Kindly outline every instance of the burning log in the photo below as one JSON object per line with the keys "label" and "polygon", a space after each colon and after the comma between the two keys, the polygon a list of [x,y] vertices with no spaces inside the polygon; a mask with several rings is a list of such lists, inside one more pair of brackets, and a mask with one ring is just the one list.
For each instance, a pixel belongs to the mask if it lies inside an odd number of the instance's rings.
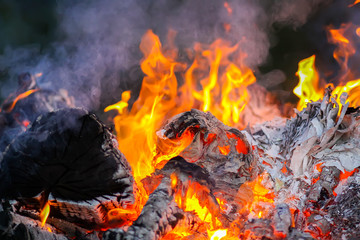
{"label": "burning log", "polygon": [[150,196],[139,217],[126,232],[122,229],[112,229],[104,233],[104,240],[126,239],[127,240],[133,239],[150,240],[154,240],[159,239],[167,233],[171,231],[184,216],[182,210],[178,208],[176,204],[173,200],[173,191],[171,185],[171,179],[166,177],[165,177],[155,191]]}
{"label": "burning log", "polygon": [[[196,232],[202,227],[200,223],[201,221],[197,216],[190,212],[184,212],[178,205],[175,200],[176,194],[183,194],[189,186],[189,181],[195,181],[207,185],[211,182],[209,175],[205,170],[194,164],[186,162],[182,157],[175,157],[168,162],[161,170],[159,170],[150,177],[157,179],[157,176],[161,176],[162,179],[156,190],[152,192],[139,217],[127,231],[120,229],[111,229],[104,233],[104,240],[121,239],[159,239],[171,231],[178,229],[186,229],[187,232],[193,232],[196,236]],[[209,192],[204,192],[200,194],[202,196],[201,201],[212,209],[212,214],[215,211],[219,212],[219,207],[213,195]],[[151,182],[147,180],[146,182]]]}
{"label": "burning log", "polygon": [[[50,231],[40,227],[37,221],[33,219],[17,214],[13,212],[9,203],[4,202],[0,204],[0,238],[6,240],[16,239],[29,240],[33,239],[46,240],[67,240],[68,238],[62,234],[58,234],[50,232]],[[79,237],[79,231],[78,234]]]}
{"label": "burning log", "polygon": [[195,109],[192,110],[178,115],[169,121],[159,132],[159,137],[163,139],[169,139],[173,141],[182,137],[183,133],[190,132],[193,136],[193,140],[191,144],[179,154],[186,159],[186,160],[204,168],[210,173],[215,180],[215,189],[221,190],[231,188],[237,190],[241,184],[252,179],[258,175],[259,170],[257,166],[257,161],[253,159],[252,154],[248,154],[251,150],[248,142],[243,134],[238,130],[225,125],[217,119],[209,112],[205,113]]}
{"label": "burning log", "polygon": [[[93,115],[82,109],[65,109],[41,115],[31,126],[28,130],[19,136],[8,146],[1,159],[0,176],[1,181],[0,194],[1,198],[11,199],[28,197],[34,197],[41,193],[43,196],[40,208],[45,205],[48,195],[57,199],[67,200],[67,203],[53,202],[52,209],[58,209],[62,214],[67,213],[71,215],[66,218],[77,220],[86,217],[88,222],[92,219],[93,224],[97,225],[106,221],[105,217],[108,211],[115,208],[123,208],[132,204],[134,200],[133,189],[133,179],[130,167],[125,158],[117,148],[117,143],[110,130]],[[85,209],[88,214],[83,214]],[[75,203],[71,204],[69,200]]]}

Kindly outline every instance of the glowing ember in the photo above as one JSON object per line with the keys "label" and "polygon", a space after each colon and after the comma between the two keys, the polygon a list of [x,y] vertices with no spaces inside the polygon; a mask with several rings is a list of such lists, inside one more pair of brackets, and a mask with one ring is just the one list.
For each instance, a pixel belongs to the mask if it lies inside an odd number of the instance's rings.
{"label": "glowing ember", "polygon": [[40,214],[41,224],[42,228],[45,224],[50,212],[50,207],[49,202],[47,202],[44,207],[41,211]]}
{"label": "glowing ember", "polygon": [[340,181],[346,179],[351,176],[356,172],[359,170],[355,169],[353,171],[349,171],[343,170],[345,171],[340,173],[340,178],[339,176]]}

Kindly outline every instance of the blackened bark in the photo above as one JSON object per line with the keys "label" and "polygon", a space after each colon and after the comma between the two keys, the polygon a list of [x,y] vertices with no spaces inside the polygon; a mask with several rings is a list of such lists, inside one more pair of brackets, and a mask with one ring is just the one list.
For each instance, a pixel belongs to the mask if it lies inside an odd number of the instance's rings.
{"label": "blackened bark", "polygon": [[69,108],[48,113],[40,116],[27,131],[19,136],[9,145],[4,153],[0,163],[0,198],[34,197],[43,191],[51,193],[53,197],[61,199],[78,201],[95,199],[102,196],[115,196],[120,203],[121,198],[132,202],[133,194],[133,179],[130,166],[123,155],[117,148],[117,143],[110,130],[93,115],[82,109]]}

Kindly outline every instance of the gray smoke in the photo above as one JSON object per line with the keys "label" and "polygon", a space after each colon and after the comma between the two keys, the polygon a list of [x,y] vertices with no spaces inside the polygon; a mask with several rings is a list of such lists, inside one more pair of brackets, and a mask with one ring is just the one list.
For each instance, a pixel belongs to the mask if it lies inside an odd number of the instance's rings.
{"label": "gray smoke", "polygon": [[[6,69],[10,76],[9,81],[1,87],[1,95],[5,96],[16,87],[15,80],[17,74],[27,71],[34,73],[42,72],[43,76],[37,80],[41,88],[54,89],[65,88],[76,100],[76,105],[91,109],[98,109],[101,104],[100,100],[105,96],[109,99],[119,99],[119,89],[139,84],[139,79],[125,78],[121,72],[128,70],[139,63],[142,56],[138,48],[142,36],[147,29],[153,29],[163,41],[169,29],[177,31],[177,44],[182,47],[191,47],[195,41],[209,43],[220,37],[224,37],[235,43],[242,40],[241,48],[248,55],[247,64],[254,68],[267,60],[270,43],[270,36],[272,24],[278,22],[298,27],[305,23],[309,15],[321,4],[329,0],[228,0],[229,6],[233,9],[230,15],[224,6],[224,1],[208,0],[110,0],[90,1],[58,1],[57,16],[60,22],[58,32],[59,40],[53,43],[50,49],[42,50],[34,46],[28,48],[16,49],[8,48],[0,58],[0,71]],[[225,33],[223,23],[231,23],[232,29],[230,33]]]}

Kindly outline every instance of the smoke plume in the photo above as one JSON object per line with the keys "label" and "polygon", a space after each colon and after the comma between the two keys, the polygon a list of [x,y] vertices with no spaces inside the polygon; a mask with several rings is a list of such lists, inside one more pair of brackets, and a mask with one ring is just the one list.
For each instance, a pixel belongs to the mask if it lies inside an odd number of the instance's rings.
{"label": "smoke plume", "polygon": [[[139,85],[140,77],[132,77],[127,74],[133,66],[137,66],[142,56],[138,48],[142,36],[147,29],[152,29],[163,41],[169,29],[174,29],[177,33],[176,43],[182,47],[190,47],[196,42],[210,43],[221,36],[235,43],[242,40],[241,48],[248,55],[247,64],[254,69],[268,59],[268,54],[273,23],[278,22],[282,24],[298,27],[305,23],[308,17],[318,6],[329,1],[326,0],[273,0],[269,1],[253,0],[232,0],[226,1],[231,10],[224,6],[225,1],[205,0],[177,0],[173,1],[159,0],[107,0],[99,1],[92,0],[88,1],[59,1],[57,7],[57,16],[59,23],[57,31],[58,40],[45,50],[34,46],[18,49],[7,48],[0,58],[0,67],[2,71],[6,70],[11,78],[1,88],[1,95],[5,96],[15,89],[16,77],[19,73],[27,71],[34,73],[43,72],[42,77],[38,79],[39,87],[56,90],[62,88],[68,90],[69,94],[75,97],[77,106],[81,106],[91,110],[96,110],[106,101],[111,103],[119,99],[121,91],[134,85]],[[231,25],[231,31],[226,34],[223,27],[225,23]]]}

